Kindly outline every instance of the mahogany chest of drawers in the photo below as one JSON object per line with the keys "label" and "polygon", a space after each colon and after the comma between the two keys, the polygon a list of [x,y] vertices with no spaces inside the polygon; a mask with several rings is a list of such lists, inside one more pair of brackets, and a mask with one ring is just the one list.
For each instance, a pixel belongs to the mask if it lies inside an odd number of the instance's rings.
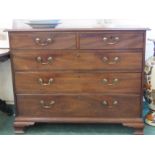
{"label": "mahogany chest of drawers", "polygon": [[142,109],[143,83],[143,74],[145,46],[145,39],[146,29],[36,29],[32,30],[9,30],[9,37],[11,52],[11,57],[13,77],[14,91],[16,106],[16,116],[14,124],[15,132],[20,134],[26,126],[32,125],[36,122],[77,123],[120,123],[125,126],[134,128],[136,134],[142,134],[144,125],[141,117]]}

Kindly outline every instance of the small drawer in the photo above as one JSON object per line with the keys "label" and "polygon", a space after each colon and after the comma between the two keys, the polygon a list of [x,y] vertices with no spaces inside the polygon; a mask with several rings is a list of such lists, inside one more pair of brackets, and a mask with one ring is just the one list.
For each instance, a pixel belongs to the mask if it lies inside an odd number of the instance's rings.
{"label": "small drawer", "polygon": [[82,51],[61,51],[51,50],[53,51],[47,50],[43,50],[39,51],[34,50],[28,51],[30,52],[20,50],[20,51],[12,53],[13,57],[12,56],[13,59],[14,69],[18,71],[23,70],[27,71],[32,70],[85,70],[100,70],[105,71],[109,70],[130,71],[141,71],[142,67],[142,53],[140,52],[131,52],[127,50],[128,51],[122,52],[117,52],[107,51],[101,52],[88,50]]}
{"label": "small drawer", "polygon": [[143,34],[141,33],[135,33],[137,32],[129,33],[122,32],[120,33],[116,32],[102,33],[97,33],[93,32],[91,33],[80,33],[80,49],[131,49],[135,48],[136,49],[140,48],[144,48],[144,41]]}
{"label": "small drawer", "polygon": [[133,93],[137,94],[141,92],[141,73],[115,73],[89,72],[85,73],[81,72],[73,72],[69,71],[67,72],[55,71],[49,72],[45,72],[39,71],[41,72],[16,72],[15,75],[15,81],[16,93],[18,94],[23,93],[21,94],[42,93],[44,94],[49,93]]}
{"label": "small drawer", "polygon": [[10,34],[10,45],[12,49],[76,49],[76,35],[75,33],[67,32],[31,32],[13,32],[11,33]]}
{"label": "small drawer", "polygon": [[17,108],[18,116],[37,117],[90,117],[94,117],[115,118],[129,118],[140,117],[140,97],[138,96],[122,95],[116,96],[118,95],[112,95],[108,96],[104,95],[98,95],[94,94],[96,95],[17,95]]}

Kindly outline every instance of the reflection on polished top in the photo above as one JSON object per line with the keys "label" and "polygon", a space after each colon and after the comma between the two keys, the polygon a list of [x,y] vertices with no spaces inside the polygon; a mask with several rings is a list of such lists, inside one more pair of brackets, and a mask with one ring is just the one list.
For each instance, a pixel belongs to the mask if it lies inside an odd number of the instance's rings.
{"label": "reflection on polished top", "polygon": [[102,30],[117,30],[121,29],[128,30],[148,30],[148,28],[145,28],[143,27],[138,23],[132,20],[125,20],[107,19],[99,19],[97,20],[14,20],[13,23],[13,28],[8,30],[9,31],[46,31],[50,30],[52,31],[63,30],[65,31],[77,29],[80,30]]}

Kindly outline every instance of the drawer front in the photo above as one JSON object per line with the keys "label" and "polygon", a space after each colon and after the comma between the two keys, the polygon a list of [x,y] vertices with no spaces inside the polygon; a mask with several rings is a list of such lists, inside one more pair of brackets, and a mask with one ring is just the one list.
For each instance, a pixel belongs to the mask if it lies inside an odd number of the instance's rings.
{"label": "drawer front", "polygon": [[141,33],[124,33],[126,32],[119,33],[115,32],[117,33],[81,33],[80,36],[80,48],[83,49],[128,49],[139,48],[143,48],[143,41],[144,43],[143,34]]}
{"label": "drawer front", "polygon": [[106,93],[140,93],[141,83],[141,73],[106,73],[92,72],[86,73],[78,72],[16,72],[15,75],[15,80],[16,92],[19,93],[24,93],[28,94],[33,93],[45,93],[43,94],[50,93],[64,93],[62,92],[69,93],[77,92],[86,93],[90,93],[88,92],[95,93],[99,92]]}
{"label": "drawer front", "polygon": [[126,71],[130,70],[135,71],[141,71],[142,67],[142,53],[138,52],[131,53],[130,51],[125,53],[119,52],[97,52],[83,52],[73,51],[69,52],[65,51],[66,52],[58,51],[50,51],[45,50],[41,51],[31,50],[31,52],[23,52],[25,51],[17,52],[13,52],[13,59],[14,69],[17,70],[122,70]]}
{"label": "drawer front", "polygon": [[138,96],[114,96],[92,95],[79,95],[81,96],[75,95],[44,95],[40,96],[34,95],[28,95],[22,96],[24,95],[18,95],[17,98],[17,103],[18,101],[17,107],[18,115],[22,116],[33,117],[93,117],[122,118],[120,117],[126,118],[139,117],[140,115],[140,97]]}
{"label": "drawer front", "polygon": [[10,44],[12,49],[76,49],[76,37],[75,33],[65,32],[18,32],[14,33],[10,33]]}

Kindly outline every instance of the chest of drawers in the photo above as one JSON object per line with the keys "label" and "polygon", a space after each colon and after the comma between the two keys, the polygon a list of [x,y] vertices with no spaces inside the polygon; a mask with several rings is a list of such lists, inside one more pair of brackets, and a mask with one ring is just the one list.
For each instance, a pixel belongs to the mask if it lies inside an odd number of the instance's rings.
{"label": "chest of drawers", "polygon": [[16,104],[16,116],[14,124],[15,132],[20,134],[26,126],[32,125],[37,122],[66,123],[120,123],[125,126],[134,128],[136,134],[142,134],[144,125],[141,117],[142,109],[143,79],[143,74],[145,46],[145,29],[46,29],[42,30],[37,29],[33,30],[13,30],[9,31],[9,36],[11,52],[12,71],[13,75],[14,92]]}

